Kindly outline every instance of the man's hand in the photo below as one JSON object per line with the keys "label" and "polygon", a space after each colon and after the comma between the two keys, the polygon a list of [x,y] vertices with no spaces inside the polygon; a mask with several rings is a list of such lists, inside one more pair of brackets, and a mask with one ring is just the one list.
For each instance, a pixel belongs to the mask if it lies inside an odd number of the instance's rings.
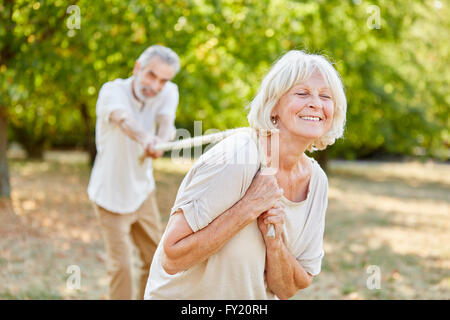
{"label": "man's hand", "polygon": [[164,151],[159,150],[155,150],[154,148],[157,144],[161,142],[161,140],[157,137],[150,137],[145,141],[143,146],[144,148],[144,152],[146,157],[150,157],[154,159],[161,158],[164,153]]}
{"label": "man's hand", "polygon": [[111,112],[109,120],[113,123],[117,125],[126,135],[136,142],[141,145],[144,150],[143,155],[138,159],[142,163],[146,157],[150,157],[154,159],[161,157],[164,153],[164,151],[158,151],[153,148],[159,143],[164,141],[158,136],[152,136],[143,130],[139,123],[134,120],[132,116],[127,112],[123,110],[116,110]]}

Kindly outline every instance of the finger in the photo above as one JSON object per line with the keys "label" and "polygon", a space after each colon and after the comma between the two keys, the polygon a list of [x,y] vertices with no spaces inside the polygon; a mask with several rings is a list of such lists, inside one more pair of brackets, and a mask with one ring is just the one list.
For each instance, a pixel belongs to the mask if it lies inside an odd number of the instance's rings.
{"label": "finger", "polygon": [[268,210],[265,212],[269,215],[284,215],[285,211],[285,210],[286,209],[282,208],[273,207]]}
{"label": "finger", "polygon": [[278,190],[278,191],[273,192],[270,196],[270,199],[267,200],[271,201],[272,205],[271,207],[274,207],[280,202],[283,195],[283,193]]}
{"label": "finger", "polygon": [[264,219],[263,215],[261,215],[257,218],[258,224],[263,224],[264,223]]}
{"label": "finger", "polygon": [[285,217],[285,216],[284,212],[280,211],[276,212],[272,212],[272,213],[267,212],[263,214],[260,216],[263,220],[274,217],[281,217],[283,220]]}
{"label": "finger", "polygon": [[264,192],[267,196],[267,198],[271,198],[271,199],[276,201],[277,203],[285,192],[281,189],[277,188],[273,188],[265,187],[269,190]]}
{"label": "finger", "polygon": [[280,188],[278,188],[275,192],[274,194],[278,201],[283,195],[284,193],[284,190]]}
{"label": "finger", "polygon": [[274,209],[284,209],[285,207],[285,205],[279,200],[277,200],[272,207]]}
{"label": "finger", "polygon": [[269,211],[265,214],[263,218],[266,219],[264,218],[275,217],[280,217],[284,218],[285,216],[285,215],[284,211],[280,210],[276,210],[269,212]]}
{"label": "finger", "polygon": [[147,144],[145,148],[145,151],[150,154],[151,152],[152,154],[153,150],[150,144]]}
{"label": "finger", "polygon": [[264,223],[267,225],[268,224],[284,224],[284,218],[279,216],[271,216],[264,219]]}
{"label": "finger", "polygon": [[280,217],[284,218],[285,216],[285,215],[284,211],[278,210],[274,211],[268,212],[267,213],[264,217],[264,218],[273,217]]}
{"label": "finger", "polygon": [[267,227],[265,223],[264,224],[264,220],[260,215],[257,220],[258,226],[262,231],[266,231],[265,230]]}
{"label": "finger", "polygon": [[273,207],[275,209],[279,209],[284,210],[286,207],[284,203],[279,200],[278,199]]}

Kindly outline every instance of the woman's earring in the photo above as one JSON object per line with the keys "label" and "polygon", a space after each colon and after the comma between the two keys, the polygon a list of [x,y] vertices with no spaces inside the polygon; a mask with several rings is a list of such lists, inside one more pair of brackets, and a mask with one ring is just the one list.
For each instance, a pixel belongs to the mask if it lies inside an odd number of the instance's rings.
{"label": "woman's earring", "polygon": [[274,116],[270,118],[272,119],[271,120],[274,125],[278,124],[277,123],[276,117]]}

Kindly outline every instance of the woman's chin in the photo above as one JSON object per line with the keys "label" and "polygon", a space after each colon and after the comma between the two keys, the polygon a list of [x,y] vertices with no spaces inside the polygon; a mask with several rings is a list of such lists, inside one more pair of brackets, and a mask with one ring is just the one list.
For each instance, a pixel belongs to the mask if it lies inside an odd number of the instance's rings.
{"label": "woman's chin", "polygon": [[323,128],[306,128],[302,127],[304,128],[295,128],[297,129],[291,131],[291,135],[297,137],[304,139],[311,140],[313,141],[321,137],[325,134],[324,130],[321,129]]}

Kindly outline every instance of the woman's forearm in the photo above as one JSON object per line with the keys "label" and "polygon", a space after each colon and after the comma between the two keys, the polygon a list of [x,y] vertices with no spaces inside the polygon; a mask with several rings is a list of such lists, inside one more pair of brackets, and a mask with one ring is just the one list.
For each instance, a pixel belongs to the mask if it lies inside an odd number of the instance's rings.
{"label": "woman's forearm", "polygon": [[[222,248],[225,243],[252,221],[256,219],[257,215],[250,212],[242,201],[239,201],[215,219],[207,226],[199,231],[194,233],[190,229],[190,234],[184,237],[175,243],[169,239],[164,240],[164,248],[162,262],[163,266],[167,273],[174,274],[186,270],[195,265],[204,261]],[[168,230],[171,226],[169,221]],[[179,225],[178,222],[172,225]]]}
{"label": "woman's forearm", "polygon": [[281,299],[287,299],[291,297],[299,290],[308,287],[312,281],[312,276],[309,275],[292,255],[282,240],[277,239],[266,241],[267,250],[266,251],[266,276],[268,287]]}

